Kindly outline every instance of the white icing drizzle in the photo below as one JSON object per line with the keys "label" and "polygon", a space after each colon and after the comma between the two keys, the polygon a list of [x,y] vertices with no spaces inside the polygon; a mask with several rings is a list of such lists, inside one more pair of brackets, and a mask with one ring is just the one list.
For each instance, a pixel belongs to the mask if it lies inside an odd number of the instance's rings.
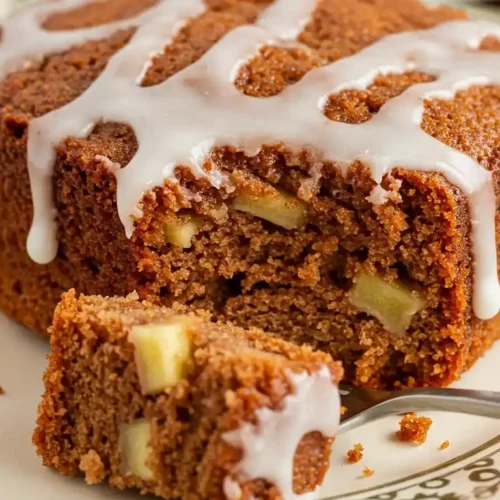
{"label": "white icing drizzle", "polygon": [[[55,217],[51,179],[55,157],[54,146],[68,136],[86,137],[98,121],[128,122],[137,135],[139,150],[129,165],[117,173],[119,215],[129,237],[134,230],[133,216],[141,216],[140,203],[143,195],[168,179],[173,180],[176,165],[189,166],[197,176],[206,176],[217,188],[226,180],[217,170],[206,171],[203,167],[213,147],[232,146],[251,156],[257,154],[263,144],[283,143],[292,150],[311,148],[319,158],[335,161],[345,168],[358,159],[369,166],[377,184],[395,167],[442,173],[469,198],[475,273],[473,307],[476,317],[489,319],[499,311],[500,287],[498,283],[495,232],[495,198],[491,174],[474,160],[431,137],[421,129],[425,99],[451,99],[460,90],[476,85],[500,84],[500,54],[475,50],[487,35],[500,36],[500,26],[485,22],[455,21],[427,30],[389,36],[353,56],[311,71],[298,83],[273,97],[259,99],[240,94],[233,82],[238,70],[262,45],[295,35],[307,22],[316,3],[309,0],[277,0],[262,16],[256,26],[246,26],[233,30],[197,62],[156,87],[142,88],[138,85],[153,57],[168,41],[182,16],[180,3],[198,12],[198,1],[170,0],[151,10],[150,14],[164,5],[167,17],[142,24],[132,41],[110,61],[106,70],[88,91],[69,105],[34,121],[30,129],[28,153],[35,212],[28,248],[31,258],[40,263],[50,262],[57,252]],[[389,102],[369,122],[354,125],[330,121],[322,114],[328,96],[348,88],[366,89],[379,74],[399,73],[416,70],[436,76],[435,82],[415,85]],[[57,7],[85,3],[61,1]],[[37,45],[37,36],[31,36],[28,45]],[[51,51],[61,47],[53,44]]]}
{"label": "white icing drizzle", "polygon": [[258,19],[258,26],[278,36],[281,41],[286,40],[293,40],[301,33],[308,23],[316,7],[318,0],[290,0],[286,1],[280,0],[275,0]]}
{"label": "white icing drizzle", "polygon": [[121,169],[121,165],[119,163],[113,162],[108,158],[104,156],[100,155],[96,155],[95,160],[99,161],[107,170],[116,175],[119,171]]}
{"label": "white icing drizzle", "polygon": [[[369,201],[374,205],[382,205],[386,203],[388,199],[398,199],[398,193],[394,191],[388,191],[383,188],[380,184],[377,184],[372,190],[371,194],[366,198]],[[395,182],[398,190],[402,184],[401,180],[397,179]]]}
{"label": "white icing drizzle", "polygon": [[[44,264],[50,262],[57,254],[56,223],[56,211],[54,207],[52,175],[56,156],[55,146],[67,136],[86,137],[101,119],[110,119],[114,116],[117,122],[129,120],[121,114],[120,109],[126,110],[130,99],[142,100],[141,91],[139,86],[154,57],[159,54],[188,19],[197,16],[206,10],[202,0],[163,0],[155,7],[135,18],[126,21],[130,26],[147,26],[147,29],[139,30],[133,41],[121,50],[118,56],[111,59],[105,71],[88,90],[87,92],[73,103],[33,121],[30,125],[28,147],[28,164],[34,208],[34,217],[27,244],[28,252],[34,261]],[[101,104],[96,107],[91,107],[85,115],[69,117],[66,115],[90,98]],[[77,30],[73,38],[81,43],[88,39],[87,30]],[[136,114],[134,125],[140,130],[138,121],[147,119],[134,107]],[[89,0],[69,0],[73,7],[89,3]],[[38,158],[43,158],[43,168]],[[44,130],[45,127],[50,127],[52,131]],[[116,26],[110,32],[116,31]],[[117,175],[117,169],[112,172]],[[100,32],[100,39],[104,33]],[[138,138],[143,139],[139,133]],[[51,137],[47,137],[47,131]]]}
{"label": "white icing drizzle", "polygon": [[114,22],[95,27],[74,30],[48,31],[42,28],[44,21],[54,14],[71,11],[97,1],[95,0],[59,0],[55,2],[41,2],[33,6],[23,9],[2,24],[2,38],[0,54],[0,77],[18,68],[20,63],[29,66],[32,61],[43,57],[48,54],[59,52],[88,41],[104,39],[108,37],[119,30],[142,25],[154,19],[158,13],[156,9],[150,9],[132,18]]}
{"label": "white icing drizzle", "polygon": [[[84,94],[69,104],[33,121],[29,128],[28,162],[34,207],[34,218],[27,244],[28,252],[33,260],[42,264],[50,262],[57,254],[56,223],[56,212],[54,207],[52,177],[56,157],[55,146],[68,136],[86,138],[99,121],[114,121],[131,124],[136,134],[140,148],[131,163],[116,175],[118,184],[118,210],[128,236],[132,234],[134,226],[132,216],[140,217],[139,202],[145,192],[164,183],[165,178],[173,178],[174,168],[180,164],[190,165],[196,175],[208,177],[213,185],[218,187],[227,179],[215,170],[208,174],[203,168],[205,159],[216,144],[225,144],[224,137],[213,139],[203,131],[200,141],[193,145],[190,136],[178,135],[168,117],[178,121],[181,128],[190,127],[191,116],[188,108],[206,105],[205,101],[212,100],[210,116],[216,111],[218,98],[237,101],[240,94],[232,84],[238,69],[260,46],[295,36],[307,22],[318,0],[276,0],[255,25],[236,29],[222,42],[225,48],[222,58],[218,50],[211,51],[197,63],[157,87],[141,88],[140,84],[155,55],[162,51],[182,23],[203,11],[205,7],[201,0],[165,0],[149,11],[147,19],[127,46],[110,60],[106,69]],[[165,101],[165,92],[170,92],[166,86],[171,80],[179,93],[174,100]],[[255,155],[258,151],[265,137],[261,135],[259,141],[253,141]],[[161,115],[170,125],[155,123],[154,115]],[[204,131],[213,124],[202,118]],[[270,31],[275,24],[284,32]],[[128,189],[133,185],[137,186],[134,194]],[[224,124],[216,117],[219,129]],[[155,169],[143,167],[155,164]],[[230,46],[234,37],[234,51]],[[219,75],[212,83],[212,76]],[[136,21],[141,25],[142,18]]]}
{"label": "white icing drizzle", "polygon": [[235,481],[228,476],[224,478],[223,487],[223,492],[225,496],[228,500],[239,500],[242,496],[243,492],[238,482]]}
{"label": "white icing drizzle", "polygon": [[[310,375],[306,372],[299,374],[290,373],[289,377],[295,388],[295,392],[285,397],[282,410],[276,411],[264,407],[256,411],[257,424],[244,423],[239,429],[225,433],[222,438],[229,444],[243,450],[243,457],[236,467],[234,473],[243,480],[266,479],[277,487],[285,500],[316,500],[317,491],[297,495],[293,489],[293,467],[296,450],[303,437],[312,432],[319,432],[328,437],[334,437],[339,425],[340,411],[340,399],[338,389],[332,381],[330,372],[326,366],[319,371]],[[224,488],[228,500],[237,500],[237,489],[228,484]]]}

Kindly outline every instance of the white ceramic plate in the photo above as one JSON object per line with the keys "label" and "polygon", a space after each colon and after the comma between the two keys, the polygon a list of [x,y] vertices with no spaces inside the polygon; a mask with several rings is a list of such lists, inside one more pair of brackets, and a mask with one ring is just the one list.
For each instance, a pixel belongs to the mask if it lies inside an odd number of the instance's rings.
{"label": "white ceramic plate", "polygon": [[[326,499],[414,500],[421,499],[443,500],[500,499],[500,420],[452,414],[425,412],[434,421],[426,443],[420,447],[400,443],[393,437],[398,425],[398,417],[385,419],[338,437],[334,447],[331,470],[328,475],[321,498]],[[66,500],[105,500],[119,498],[130,500],[140,500],[140,495],[133,493],[118,493],[101,486],[87,487],[81,479],[63,478],[41,466],[31,444],[37,405],[42,389],[41,377],[46,364],[47,342],[0,315],[0,383],[7,393],[0,397],[0,500],[53,500],[57,497]],[[500,390],[500,343],[463,378],[457,386],[488,390]],[[354,466],[346,463],[345,452],[356,443],[362,443],[366,450],[364,459]],[[366,465],[375,471],[371,478],[362,478],[362,470]],[[439,446],[446,439],[451,443],[448,449],[440,451]]]}
{"label": "white ceramic plate", "polygon": [[[332,457],[332,467],[324,486],[321,497],[330,500],[474,500],[500,499],[500,421],[462,415],[426,412],[434,421],[426,443],[422,446],[404,445],[395,440],[394,434],[398,427],[398,417],[385,419],[337,438]],[[66,500],[140,500],[140,496],[133,492],[123,493],[110,490],[103,486],[87,487],[81,479],[63,478],[41,466],[31,444],[37,405],[42,389],[41,379],[46,363],[47,343],[0,315],[0,383],[7,392],[0,399],[0,500],[52,500],[57,497]],[[457,387],[500,391],[500,343],[458,383]],[[362,443],[366,449],[364,459],[358,464],[350,465],[345,462],[345,452],[356,443]],[[0,16],[13,6],[16,0],[0,0]],[[374,470],[374,476],[367,478],[361,476],[365,465]],[[486,11],[480,8],[475,11],[481,15],[495,16],[493,7]],[[440,451],[439,446],[446,439],[451,443],[448,449]]]}

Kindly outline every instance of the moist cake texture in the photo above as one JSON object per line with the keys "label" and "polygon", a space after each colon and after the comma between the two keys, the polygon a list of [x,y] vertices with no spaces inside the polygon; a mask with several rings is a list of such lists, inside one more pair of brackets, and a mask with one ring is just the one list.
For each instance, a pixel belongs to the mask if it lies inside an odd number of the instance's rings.
{"label": "moist cake texture", "polygon": [[46,390],[39,408],[38,426],[34,435],[34,443],[45,464],[65,475],[85,474],[88,484],[107,482],[117,488],[138,488],[166,499],[285,499],[313,498],[313,491],[321,484],[328,467],[332,441],[340,416],[340,400],[336,385],[342,376],[342,368],[327,355],[274,338],[257,329],[246,330],[208,321],[204,313],[186,314],[181,310],[171,310],[138,301],[136,297],[109,299],[98,297],[77,297],[73,291],[66,294],[56,310],[51,334],[52,352],[44,380]]}
{"label": "moist cake texture", "polygon": [[[213,319],[260,327],[290,341],[310,344],[343,361],[348,381],[375,387],[445,385],[459,377],[498,337],[496,318],[498,293],[495,206],[500,150],[500,91],[498,85],[498,26],[461,21],[466,14],[445,7],[429,8],[414,0],[328,0],[297,2],[220,0],[159,3],[149,0],[107,0],[102,2],[66,1],[47,5],[31,44],[13,42],[6,22],[0,47],[1,86],[0,201],[0,306],[4,312],[44,335],[61,292],[73,287],[82,293],[124,296],[133,291],[152,303],[210,310]],[[238,93],[214,82],[223,61],[228,62],[242,48],[241,64],[231,74]],[[318,117],[335,130],[325,152],[313,146]],[[141,57],[141,39],[166,42],[149,66]],[[246,111],[224,123],[233,98],[239,111],[243,96],[253,98]],[[151,181],[150,189],[131,219],[135,198],[131,191]],[[168,23],[144,21],[155,8],[171,9]],[[206,141],[187,145],[181,156],[175,156],[186,140],[207,129]],[[144,71],[140,80],[122,74],[122,61]],[[273,34],[276,45],[259,47],[259,28]],[[267,130],[256,114],[257,107],[273,123],[281,123],[277,130]],[[66,29],[68,46],[60,47],[49,36]],[[312,89],[323,83],[331,87],[322,102]],[[243,137],[209,136],[211,130],[232,130]],[[31,227],[31,256],[46,263],[38,265],[29,258],[26,245]],[[381,57],[392,69],[377,76]],[[164,113],[150,103],[172,101]],[[416,164],[434,152],[438,154],[430,164]],[[206,102],[216,109],[222,102],[225,113],[215,114]],[[246,53],[241,42],[255,36]],[[401,123],[386,118],[395,109]],[[32,189],[37,201],[33,227]],[[83,118],[96,126],[81,130]],[[29,66],[10,60],[16,54]],[[152,146],[166,155],[156,159]],[[364,144],[366,155],[354,153]],[[137,122],[145,114],[147,125]]]}

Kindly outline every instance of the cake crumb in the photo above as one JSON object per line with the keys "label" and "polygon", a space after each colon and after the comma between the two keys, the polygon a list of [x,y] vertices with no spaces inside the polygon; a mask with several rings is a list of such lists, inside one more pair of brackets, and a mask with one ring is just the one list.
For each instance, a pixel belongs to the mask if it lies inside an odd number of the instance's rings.
{"label": "cake crumb", "polygon": [[362,475],[363,473],[363,477],[369,477],[373,476],[374,472],[373,470],[367,467],[366,466],[363,470]]}
{"label": "cake crumb", "polygon": [[450,444],[448,440],[444,441],[440,446],[440,449],[443,450],[448,448]]}
{"label": "cake crumb", "polygon": [[432,419],[425,417],[419,417],[414,413],[407,413],[400,422],[400,430],[396,434],[398,439],[402,442],[412,442],[421,445],[426,441],[427,435],[432,423]]}
{"label": "cake crumb", "polygon": [[5,393],[5,391],[1,385],[0,386],[0,395],[6,394]]}
{"label": "cake crumb", "polygon": [[341,417],[342,416],[347,412],[347,407],[343,406],[341,406],[340,413]]}
{"label": "cake crumb", "polygon": [[101,459],[98,453],[94,450],[91,450],[81,458],[79,466],[80,470],[85,474],[85,480],[89,485],[101,483],[105,478],[105,469]]}
{"label": "cake crumb", "polygon": [[359,462],[363,457],[363,455],[364,447],[359,443],[354,445],[352,449],[350,449],[347,453],[347,461],[352,464]]}

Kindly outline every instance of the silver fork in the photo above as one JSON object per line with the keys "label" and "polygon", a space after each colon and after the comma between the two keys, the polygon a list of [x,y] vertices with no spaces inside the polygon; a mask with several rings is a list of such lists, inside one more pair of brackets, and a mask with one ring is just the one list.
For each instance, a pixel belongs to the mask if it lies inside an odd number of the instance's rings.
{"label": "silver fork", "polygon": [[364,389],[341,384],[340,389],[342,404],[346,409],[341,419],[340,432],[345,432],[377,419],[390,415],[399,414],[414,411],[430,411],[434,410],[459,413],[463,413],[500,419],[500,392],[457,389],[413,389],[398,391],[388,391]]}

